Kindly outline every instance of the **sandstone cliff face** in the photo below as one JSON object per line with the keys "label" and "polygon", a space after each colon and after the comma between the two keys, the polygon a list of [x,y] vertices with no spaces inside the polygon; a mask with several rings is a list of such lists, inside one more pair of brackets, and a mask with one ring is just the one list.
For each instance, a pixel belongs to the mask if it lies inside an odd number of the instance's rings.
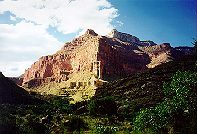
{"label": "sandstone cliff face", "polygon": [[173,58],[171,54],[172,54],[172,52],[173,48],[171,47],[169,43],[163,43],[163,44],[151,46],[139,47],[141,50],[148,54],[151,61],[147,66],[149,68],[154,68],[154,67],[163,63],[165,63],[171,61]]}
{"label": "sandstone cliff face", "polygon": [[25,72],[23,82],[23,86],[26,82],[31,86],[37,86],[43,83],[47,83],[51,81],[65,81],[69,79],[69,75],[73,73],[84,71],[88,71],[93,73],[97,77],[102,79],[107,80],[131,74],[131,73],[144,70],[149,67],[153,67],[162,63],[169,61],[171,49],[172,49],[169,44],[153,45],[144,45],[137,37],[114,30],[107,37],[98,35],[94,31],[89,29],[85,34],[64,45],[61,50],[52,55],[42,57],[29,68]]}
{"label": "sandstone cliff face", "polygon": [[104,37],[100,39],[99,46],[98,60],[101,61],[101,73],[103,77],[103,79],[111,79],[123,76],[125,76],[134,72],[140,71],[145,69],[147,68],[146,66],[150,61],[150,60],[147,54],[142,51],[136,46],[127,42],[122,42],[118,40],[120,39],[111,38],[111,39]]}
{"label": "sandstone cliff face", "polygon": [[125,42],[132,43],[140,44],[140,42],[139,38],[136,37],[126,33],[123,33],[119,32],[115,29],[113,29],[108,35],[108,37],[112,38],[116,38],[120,40]]}
{"label": "sandstone cliff face", "polygon": [[140,41],[140,45],[143,46],[151,46],[158,45],[152,41]]}
{"label": "sandstone cliff face", "polygon": [[87,70],[91,71],[93,61],[97,61],[98,43],[98,37],[94,31],[88,30],[85,34],[75,39],[71,42],[65,44],[61,50],[60,50],[56,53],[52,55],[42,57],[36,62],[30,68],[26,70],[24,75],[23,84],[31,81],[31,85],[39,85],[43,83],[47,83],[51,81],[59,81],[68,80],[67,76],[72,73],[79,71],[82,71]]}

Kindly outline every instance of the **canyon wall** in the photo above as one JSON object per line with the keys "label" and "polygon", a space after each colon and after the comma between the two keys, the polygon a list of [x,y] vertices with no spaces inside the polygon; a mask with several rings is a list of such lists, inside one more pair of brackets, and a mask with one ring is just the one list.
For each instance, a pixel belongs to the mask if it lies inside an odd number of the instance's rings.
{"label": "canyon wall", "polygon": [[163,63],[167,62],[171,60],[171,51],[172,49],[168,43],[158,45],[153,42],[149,41],[140,41],[137,37],[124,33],[118,32],[117,30],[113,30],[108,36],[103,36],[99,35],[92,30],[88,29],[85,34],[74,39],[70,42],[65,43],[61,50],[57,51],[55,54],[41,57],[38,61],[33,64],[30,68],[25,71],[23,81],[23,85],[27,84],[30,86],[38,86],[44,83],[55,81],[59,82],[68,80],[70,75],[74,73],[86,71],[90,72],[97,78],[105,80],[110,80],[125,76],[131,74],[135,72],[142,71],[148,68],[151,68]]}

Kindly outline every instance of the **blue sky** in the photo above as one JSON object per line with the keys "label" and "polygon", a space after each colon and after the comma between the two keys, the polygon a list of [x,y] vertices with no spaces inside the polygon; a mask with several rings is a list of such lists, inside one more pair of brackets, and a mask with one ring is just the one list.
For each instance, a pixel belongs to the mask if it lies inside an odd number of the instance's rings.
{"label": "blue sky", "polygon": [[143,40],[151,40],[158,44],[165,42],[171,43],[172,46],[192,46],[191,42],[197,35],[196,21],[197,17],[196,8],[196,0],[44,0],[20,0],[16,1],[10,0],[0,0],[0,70],[7,76],[18,76],[25,72],[23,71],[32,65],[31,64],[38,60],[39,57],[54,53],[62,47],[64,43],[70,41],[74,38],[84,33],[88,28],[93,29],[99,34],[103,35],[107,35],[112,29],[116,28],[118,31],[131,34]]}
{"label": "blue sky", "polygon": [[117,19],[123,23],[122,27],[117,27],[118,30],[132,34],[138,37],[143,40],[152,40],[157,43],[168,42],[173,46],[186,45],[191,46],[191,42],[195,36],[197,37],[196,19],[197,19],[196,7],[197,7],[195,0],[109,0],[113,5],[118,8],[119,17]]}

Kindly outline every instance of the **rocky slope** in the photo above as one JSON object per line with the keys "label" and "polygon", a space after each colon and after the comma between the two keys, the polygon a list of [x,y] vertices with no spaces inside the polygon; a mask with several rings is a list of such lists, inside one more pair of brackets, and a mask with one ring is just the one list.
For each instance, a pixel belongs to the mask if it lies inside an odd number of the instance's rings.
{"label": "rocky slope", "polygon": [[96,33],[92,30],[88,29],[85,34],[77,38],[72,41],[65,44],[62,49],[55,53],[56,54],[41,57],[38,61],[33,64],[30,68],[25,71],[23,81],[23,85],[27,85],[30,87],[42,85],[42,83],[48,83],[52,81],[56,81],[59,82],[68,80],[73,73],[82,72],[91,72],[94,77],[106,80],[110,80],[125,76],[132,73],[142,71],[148,68],[152,68],[156,66],[169,61],[173,58],[172,53],[173,48],[167,43],[162,44],[158,45],[151,41],[141,41],[137,37],[124,33],[118,32],[117,30],[113,30],[108,36],[101,36]]}
{"label": "rocky slope", "polygon": [[[188,55],[186,56],[180,58],[180,59],[172,61],[159,65],[154,68],[150,69],[145,70],[147,71],[137,73],[133,75],[131,75],[122,79],[119,79],[108,83],[104,86],[96,89],[96,92],[93,98],[95,100],[104,98],[109,96],[113,96],[115,100],[118,104],[120,112],[127,109],[128,105],[131,105],[132,108],[138,111],[140,108],[145,107],[149,107],[154,105],[161,101],[163,99],[164,95],[162,90],[164,82],[171,81],[171,77],[178,71],[187,71],[196,72],[197,70],[196,61],[196,57],[193,55]],[[129,115],[129,111],[125,111],[127,115],[131,116],[131,114]],[[196,92],[197,91],[195,87],[194,92]]]}

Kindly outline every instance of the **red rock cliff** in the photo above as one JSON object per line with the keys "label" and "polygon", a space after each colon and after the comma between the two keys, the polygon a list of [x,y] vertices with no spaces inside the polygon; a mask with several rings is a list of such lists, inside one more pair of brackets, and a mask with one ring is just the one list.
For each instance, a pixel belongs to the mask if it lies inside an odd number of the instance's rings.
{"label": "red rock cliff", "polygon": [[[101,79],[109,80],[109,79],[127,75],[137,71],[145,70],[151,62],[156,62],[158,58],[160,59],[159,55],[163,55],[163,57],[167,57],[164,61],[155,63],[151,66],[158,65],[166,61],[167,61],[169,54],[170,56],[171,47],[167,44],[157,45],[143,46],[143,44],[140,44],[140,40],[136,37],[128,34],[118,32],[113,30],[109,36],[101,36],[97,34],[92,30],[88,29],[86,33],[78,38],[76,38],[72,41],[65,44],[62,49],[55,53],[56,54],[41,57],[38,61],[33,64],[30,68],[26,70],[24,75],[23,84],[28,83],[33,86],[35,86],[52,81],[60,81],[67,80],[69,74],[80,71],[89,71],[95,73],[96,75],[100,74]],[[98,69],[100,72],[99,74]]]}

